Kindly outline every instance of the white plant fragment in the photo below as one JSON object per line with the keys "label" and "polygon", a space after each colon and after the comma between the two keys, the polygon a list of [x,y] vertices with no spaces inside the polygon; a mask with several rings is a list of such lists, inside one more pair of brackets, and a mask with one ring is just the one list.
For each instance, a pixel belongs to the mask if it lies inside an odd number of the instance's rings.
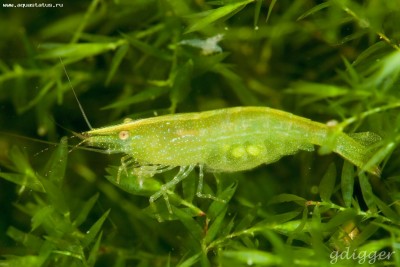
{"label": "white plant fragment", "polygon": [[223,38],[224,34],[218,34],[214,36],[204,40],[200,39],[193,39],[183,40],[178,44],[183,45],[188,45],[193,47],[200,48],[203,55],[208,55],[216,53],[221,53],[222,49],[218,44]]}

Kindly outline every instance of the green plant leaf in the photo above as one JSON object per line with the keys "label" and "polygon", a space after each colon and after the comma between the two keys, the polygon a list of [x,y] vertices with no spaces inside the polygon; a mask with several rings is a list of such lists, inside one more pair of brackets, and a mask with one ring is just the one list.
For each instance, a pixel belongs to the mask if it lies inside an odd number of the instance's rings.
{"label": "green plant leaf", "polygon": [[221,231],[221,227],[223,226],[224,219],[227,211],[227,207],[225,207],[225,209],[221,211],[218,215],[214,220],[210,221],[210,226],[207,231],[204,239],[206,244],[208,244],[212,242]]}
{"label": "green plant leaf", "polygon": [[[267,17],[265,21],[267,24],[272,13],[272,11],[275,6],[277,2],[277,0],[272,0],[269,6],[268,11]],[[261,8],[262,1],[257,1],[257,8]],[[255,15],[255,21],[258,21],[258,13],[256,17]],[[261,7],[258,7],[259,6]]]}
{"label": "green plant leaf", "polygon": [[26,187],[35,191],[42,192],[44,192],[44,188],[42,184],[36,175],[9,173],[0,172],[0,177],[4,179],[14,183],[23,186],[21,187]]}
{"label": "green plant leaf", "polygon": [[102,238],[103,232],[100,232],[97,238],[95,243],[92,248],[89,254],[88,260],[87,262],[88,266],[95,266],[96,261],[98,257],[100,247]]}
{"label": "green plant leaf", "polygon": [[[247,1],[242,1],[230,4],[228,4],[222,7],[215,9],[211,11],[208,11],[201,15],[205,15],[202,18],[198,19],[189,26],[185,33],[189,33],[200,30],[210,25],[216,21],[224,17],[237,12],[248,4],[252,2],[254,2],[254,0],[245,0]],[[198,15],[200,14],[195,14]]]}
{"label": "green plant leaf", "polygon": [[219,199],[224,201],[213,201],[208,210],[207,211],[207,216],[210,220],[214,220],[225,208],[235,192],[237,187],[237,183],[234,183],[229,186],[222,192],[216,197]]}
{"label": "green plant leaf", "polygon": [[105,43],[88,43],[66,44],[60,44],[46,47],[48,50],[40,54],[37,58],[44,59],[54,59],[65,58],[70,60],[68,62],[82,60],[80,59],[91,57],[108,51],[117,49],[121,45],[125,44],[125,40],[118,40],[120,41]]}
{"label": "green plant leaf", "polygon": [[59,212],[65,216],[68,216],[69,212],[69,208],[62,190],[63,189],[59,187],[51,181],[44,179],[42,179],[42,183],[46,193],[49,203],[54,206],[56,211]]}
{"label": "green plant leaf", "polygon": [[84,248],[85,248],[94,241],[94,240],[98,234],[101,230],[101,228],[104,222],[107,218],[110,212],[110,210],[108,210],[98,219],[86,233],[85,237],[82,240],[82,244]]}
{"label": "green plant leaf", "polygon": [[110,174],[106,176],[107,180],[116,186],[129,193],[136,195],[149,196],[154,193],[160,190],[162,184],[157,180],[150,177],[139,177],[131,172],[125,173],[127,172],[122,171],[120,175],[119,181],[117,181],[119,167],[112,166],[105,169]]}
{"label": "green plant leaf", "polygon": [[354,180],[355,174],[353,165],[349,162],[348,161],[344,161],[342,170],[341,181],[341,188],[343,200],[346,207],[350,207],[352,202],[354,186]]}
{"label": "green plant leaf", "polygon": [[[260,206],[256,205],[258,206],[253,207],[237,225],[236,224],[235,231],[239,231],[244,230],[249,227],[253,222],[256,217],[257,213],[260,208]],[[269,219],[268,220],[269,222]]]}
{"label": "green plant leaf", "polygon": [[178,265],[176,266],[179,267],[190,267],[194,265],[194,264],[198,262],[201,256],[201,254],[196,254],[191,257],[187,259]]}
{"label": "green plant leaf", "polygon": [[299,16],[297,20],[301,20],[322,10],[331,6],[333,4],[329,1],[315,6],[300,16]]}
{"label": "green plant leaf", "polygon": [[193,62],[192,60],[188,60],[184,65],[180,67],[173,73],[172,72],[173,79],[173,83],[172,87],[170,91],[171,109],[174,112],[178,104],[184,100],[188,95],[190,91],[190,81],[192,76],[193,68]]}
{"label": "green plant leaf", "polygon": [[119,101],[117,101],[113,103],[102,108],[103,109],[105,110],[110,109],[122,108],[135,104],[147,101],[156,99],[161,96],[167,93],[168,93],[169,90],[165,88],[159,87],[150,87],[145,90],[143,90],[132,96]]}
{"label": "green plant leaf", "polygon": [[173,212],[182,223],[187,229],[192,237],[200,244],[200,242],[202,239],[204,235],[203,229],[200,226],[190,215],[183,211],[173,206],[172,207]]}
{"label": "green plant leaf", "polygon": [[265,252],[258,250],[243,250],[239,251],[225,251],[222,253],[224,258],[232,259],[243,264],[251,265],[256,264],[254,265],[271,266],[275,266],[280,264],[282,260],[279,256],[272,254],[274,253]]}
{"label": "green plant leaf", "polygon": [[74,225],[78,227],[79,226],[86,220],[90,212],[96,202],[97,202],[99,195],[98,193],[93,196],[80,207],[79,208],[79,213],[75,219],[73,223]]}
{"label": "green plant leaf", "polygon": [[331,163],[329,166],[320,183],[319,188],[321,198],[323,201],[330,202],[330,199],[332,194],[334,190],[336,178],[336,167],[334,163]]}
{"label": "green plant leaf", "polygon": [[[368,224],[358,236],[353,240],[352,245],[353,247],[357,247],[364,243],[379,230],[379,225],[372,223],[370,224]],[[379,222],[379,220],[376,220],[376,222]]]}
{"label": "green plant leaf", "polygon": [[329,231],[336,228],[341,226],[354,219],[357,215],[356,211],[352,209],[346,209],[346,210],[339,212],[332,217],[329,222],[325,224],[324,230]]}
{"label": "green plant leaf", "polygon": [[304,206],[307,200],[301,197],[291,194],[280,194],[280,195],[273,197],[269,202],[269,204],[283,203],[286,202],[294,202],[299,205],[302,206]]}
{"label": "green plant leaf", "polygon": [[24,245],[26,247],[35,251],[38,251],[41,247],[44,241],[38,237],[32,234],[26,233],[23,232],[12,226],[10,226],[7,230],[6,234],[15,241],[20,243]]}
{"label": "green plant leaf", "polygon": [[59,144],[56,149],[53,153],[49,161],[48,161],[44,171],[44,177],[55,184],[57,187],[61,187],[63,182],[67,164],[68,152],[68,148],[67,137],[62,137]]}
{"label": "green plant leaf", "polygon": [[115,74],[123,59],[126,55],[129,49],[129,46],[126,44],[122,44],[117,50],[115,54],[111,63],[110,70],[107,76],[106,83],[105,81],[106,86],[109,85]]}
{"label": "green plant leaf", "polygon": [[376,212],[377,210],[373,195],[372,187],[367,176],[363,173],[360,173],[359,176],[359,180],[363,197],[364,201],[371,212]]}
{"label": "green plant leaf", "polygon": [[389,207],[389,206],[385,204],[386,203],[377,197],[378,196],[373,195],[372,194],[373,201],[387,218],[393,221],[393,223],[398,223],[400,220],[400,215]]}
{"label": "green plant leaf", "polygon": [[52,216],[54,211],[54,207],[52,206],[46,206],[39,210],[38,210],[32,218],[32,227],[31,225],[32,231],[34,230],[45,222],[51,221],[51,216]]}

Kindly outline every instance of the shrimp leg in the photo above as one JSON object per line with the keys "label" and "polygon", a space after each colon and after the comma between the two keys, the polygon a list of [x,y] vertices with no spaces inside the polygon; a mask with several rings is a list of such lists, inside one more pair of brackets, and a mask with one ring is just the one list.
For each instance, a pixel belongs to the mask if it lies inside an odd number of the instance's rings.
{"label": "shrimp leg", "polygon": [[173,187],[187,177],[194,168],[196,166],[194,163],[193,165],[185,166],[181,166],[178,173],[172,180],[161,186],[161,189],[150,197],[149,201],[151,206],[153,206],[155,201],[160,197],[163,196],[164,199],[166,203],[169,213],[173,214],[172,213],[172,209],[170,204],[169,201],[167,192]]}
{"label": "shrimp leg", "polygon": [[204,167],[201,163],[199,166],[199,178],[198,185],[196,193],[197,197],[202,198],[213,199],[211,200],[219,201],[225,203],[226,203],[226,201],[218,198],[210,194],[203,194],[203,187],[204,173],[203,169]]}
{"label": "shrimp leg", "polygon": [[121,179],[121,174],[123,171],[127,174],[125,175],[128,176],[127,167],[128,166],[134,163],[134,159],[129,155],[124,155],[126,156],[121,157],[121,164],[119,168],[118,169],[117,178],[116,183],[119,184]]}

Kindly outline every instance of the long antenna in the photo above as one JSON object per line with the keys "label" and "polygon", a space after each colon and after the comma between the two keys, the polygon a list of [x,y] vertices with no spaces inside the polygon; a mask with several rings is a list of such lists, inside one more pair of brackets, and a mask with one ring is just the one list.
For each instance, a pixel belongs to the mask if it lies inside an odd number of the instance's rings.
{"label": "long antenna", "polygon": [[64,64],[61,57],[58,59],[60,59],[61,65],[62,65],[66,76],[68,80],[70,86],[77,102],[80,110],[84,118],[84,119],[88,126],[90,130],[93,130],[93,128],[90,123],[82,106],[72,85],[71,81]]}

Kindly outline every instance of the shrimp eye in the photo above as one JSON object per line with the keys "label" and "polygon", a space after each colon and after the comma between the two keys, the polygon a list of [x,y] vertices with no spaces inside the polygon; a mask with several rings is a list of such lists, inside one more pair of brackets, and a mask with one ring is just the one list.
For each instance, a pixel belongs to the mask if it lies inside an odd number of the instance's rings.
{"label": "shrimp eye", "polygon": [[123,131],[119,132],[119,138],[122,140],[126,140],[129,136],[129,132],[127,131]]}

